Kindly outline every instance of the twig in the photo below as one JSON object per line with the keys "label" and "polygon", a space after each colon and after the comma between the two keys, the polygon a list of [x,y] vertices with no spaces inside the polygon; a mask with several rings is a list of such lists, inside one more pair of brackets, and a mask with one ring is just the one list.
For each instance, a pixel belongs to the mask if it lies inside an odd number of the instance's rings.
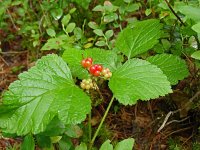
{"label": "twig", "polygon": [[13,27],[16,28],[14,29],[18,31],[18,29],[14,22],[14,21],[11,15],[9,10],[8,9],[6,10],[13,25]]}
{"label": "twig", "polygon": [[165,126],[165,125],[172,113],[172,111],[170,111],[166,116],[164,120],[164,121],[160,127],[157,132],[160,132]]}
{"label": "twig", "polygon": [[176,17],[180,22],[181,24],[185,26],[185,25],[183,21],[181,19],[176,13],[173,9],[169,2],[166,0],[165,1],[167,5],[171,11]]}
{"label": "twig", "polygon": [[170,133],[164,137],[162,138],[165,139],[169,136],[175,133],[176,133],[187,130],[192,128],[194,127],[186,127],[188,128],[183,128]]}
{"label": "twig", "polygon": [[168,122],[168,124],[167,122],[165,126],[167,126],[172,123],[179,123],[184,121],[188,119],[189,118],[191,118],[189,116],[180,120],[174,120]]}
{"label": "twig", "polygon": [[5,52],[0,52],[0,54],[6,54],[4,55],[9,54],[16,54],[25,53],[29,51],[27,50],[23,51],[17,51]]}
{"label": "twig", "polygon": [[[200,91],[199,91],[191,98],[190,98],[188,102],[180,109],[178,109],[174,111],[170,111],[166,116],[162,124],[158,130],[157,132],[159,132],[167,125],[171,123],[173,122],[171,122],[167,123],[167,122],[169,118],[172,114],[177,113],[186,108],[187,106],[188,108],[188,105],[194,101],[200,94]],[[182,120],[179,121],[181,122],[182,121],[185,119],[186,121],[186,118],[185,118]]]}
{"label": "twig", "polygon": [[10,65],[6,62],[6,61],[1,55],[0,57],[4,63],[8,66]]}

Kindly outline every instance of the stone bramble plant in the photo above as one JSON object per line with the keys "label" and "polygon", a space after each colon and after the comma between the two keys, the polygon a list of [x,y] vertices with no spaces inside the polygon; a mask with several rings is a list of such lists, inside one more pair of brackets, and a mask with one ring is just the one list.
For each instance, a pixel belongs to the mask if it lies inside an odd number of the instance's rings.
{"label": "stone bramble plant", "polygon": [[[61,135],[66,130],[59,130],[67,127],[66,126],[79,124],[85,120],[87,114],[91,113],[91,98],[84,90],[95,89],[100,78],[108,80],[108,86],[112,92],[112,97],[109,103],[106,111],[99,126],[93,136],[88,143],[88,148],[91,149],[95,140],[113,102],[115,100],[124,105],[132,105],[136,104],[138,100],[142,100],[147,101],[172,92],[171,86],[176,84],[181,80],[188,76],[189,73],[185,62],[180,57],[165,53],[147,57],[146,60],[137,58],[152,48],[156,44],[161,37],[162,24],[156,19],[148,19],[150,20],[141,21],[129,26],[120,32],[116,40],[115,45],[116,50],[108,50],[93,48],[84,50],[72,48],[66,49],[61,57],[55,54],[50,54],[39,59],[35,66],[31,68],[26,72],[20,74],[19,79],[11,84],[8,89],[3,95],[3,101],[0,107],[0,128],[4,133],[15,134],[19,136],[26,136],[35,135],[56,136]],[[48,131],[49,125],[53,131],[54,128],[60,131],[51,135]],[[127,139],[130,144],[130,149],[132,149],[133,143],[133,139]],[[74,82],[74,78],[81,80],[79,86]],[[107,141],[103,144],[111,146],[110,141]],[[81,145],[87,149],[87,145]]]}

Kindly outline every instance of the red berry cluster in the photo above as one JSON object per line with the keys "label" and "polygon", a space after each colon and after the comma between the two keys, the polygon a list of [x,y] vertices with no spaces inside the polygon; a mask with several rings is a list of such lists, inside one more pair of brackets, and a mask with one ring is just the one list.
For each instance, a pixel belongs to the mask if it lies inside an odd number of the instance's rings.
{"label": "red berry cluster", "polygon": [[103,68],[103,66],[98,64],[94,64],[93,66],[93,59],[89,57],[85,59],[84,58],[81,62],[81,65],[85,68],[87,68],[91,75],[96,76],[102,76],[106,78],[107,79],[111,77],[112,75],[112,74],[109,69],[110,68]]}

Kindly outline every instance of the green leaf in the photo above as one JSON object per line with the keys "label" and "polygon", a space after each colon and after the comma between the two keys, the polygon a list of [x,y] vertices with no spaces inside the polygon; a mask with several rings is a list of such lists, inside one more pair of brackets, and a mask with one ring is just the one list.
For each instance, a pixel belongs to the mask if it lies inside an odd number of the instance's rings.
{"label": "green leaf", "polygon": [[85,143],[81,143],[80,145],[75,148],[75,150],[87,150],[87,145]]}
{"label": "green leaf", "polygon": [[100,148],[100,150],[113,150],[113,146],[114,145],[110,144],[110,140],[108,140],[104,142]]}
{"label": "green leaf", "polygon": [[108,39],[112,37],[114,33],[113,30],[107,30],[105,34],[106,38]]}
{"label": "green leaf", "polygon": [[191,55],[192,58],[200,60],[200,51],[197,51],[195,52]]}
{"label": "green leaf", "polygon": [[147,51],[153,47],[154,45],[158,43],[158,39],[159,39],[161,35],[161,31],[160,30],[162,26],[161,25],[158,20],[153,19],[149,19],[149,20],[142,21],[135,24],[134,28],[130,27],[128,27],[121,32],[118,37],[116,41],[116,46],[118,49],[120,51],[126,55],[129,58],[133,57],[139,54],[141,54]]}
{"label": "green leaf", "polygon": [[75,8],[71,8],[73,9],[70,9],[69,13],[72,14],[78,9]]}
{"label": "green leaf", "polygon": [[68,64],[72,73],[72,74],[74,77],[78,77],[80,79],[85,79],[89,78],[89,76],[88,71],[81,66],[81,61],[83,58],[85,52],[82,50],[77,49],[73,48],[72,48],[65,50],[62,57]]}
{"label": "green leaf", "polygon": [[38,134],[44,131],[53,118],[57,117],[62,123],[67,124],[76,124],[81,122],[86,118],[86,114],[90,112],[91,106],[90,98],[78,87],[74,83],[72,78],[71,73],[67,65],[62,58],[54,54],[52,54],[43,57],[37,62],[35,66],[28,70],[28,72],[21,73],[18,80],[14,82],[9,86],[9,90],[4,93],[3,98],[3,105],[0,105],[0,127],[4,132],[11,133],[17,133],[17,135],[24,135],[28,133]]}
{"label": "green leaf", "polygon": [[200,13],[200,9],[196,7],[190,6],[181,6],[177,8],[180,10],[179,11],[183,14],[187,16],[187,18],[191,19],[197,22],[199,22],[200,20],[200,15],[199,15]]}
{"label": "green leaf", "polygon": [[51,37],[55,37],[56,33],[54,29],[50,28],[49,27],[46,31],[49,36]]}
{"label": "green leaf", "polygon": [[23,142],[21,146],[21,150],[35,150],[35,144],[33,136],[30,134],[25,137]]}
{"label": "green leaf", "polygon": [[49,136],[46,136],[38,134],[37,136],[36,134],[36,138],[37,144],[38,144],[40,148],[50,148],[51,146],[51,140]]}
{"label": "green leaf", "polygon": [[68,14],[64,16],[61,22],[62,22],[62,23],[65,27],[69,22],[71,18],[71,16],[72,15]]}
{"label": "green leaf", "polygon": [[75,23],[69,23],[66,28],[66,32],[71,33],[74,29],[76,25]]}
{"label": "green leaf", "polygon": [[93,22],[91,20],[88,24],[89,27],[93,29],[98,29],[100,27],[95,23],[97,22]]}
{"label": "green leaf", "polygon": [[126,11],[129,12],[133,12],[139,9],[140,5],[136,3],[137,4],[131,4],[126,7]]}
{"label": "green leaf", "polygon": [[63,11],[61,8],[55,8],[50,11],[50,12],[54,19],[57,20],[58,20],[62,17]]}
{"label": "green leaf", "polygon": [[104,41],[97,41],[95,44],[95,45],[100,46],[106,46],[106,42]]}
{"label": "green leaf", "polygon": [[66,136],[62,137],[62,138],[59,142],[59,148],[57,149],[62,150],[71,150],[75,149],[72,142],[71,138],[70,138]]}
{"label": "green leaf", "polygon": [[112,13],[104,16],[104,20],[102,20],[106,23],[108,23],[118,19],[118,15],[116,13]]}
{"label": "green leaf", "polygon": [[40,49],[43,50],[50,50],[54,49],[57,50],[61,48],[64,43],[62,39],[58,38],[51,38],[47,40],[47,44],[46,42],[45,45]]}
{"label": "green leaf", "polygon": [[160,96],[164,96],[164,95],[169,93],[172,92],[169,81],[168,82],[167,78],[160,69],[155,66],[144,60],[138,59],[130,59],[124,64],[115,71],[109,82],[109,86],[112,91],[114,95],[118,100],[121,103],[125,105],[131,105],[136,103],[138,99],[143,100],[147,100],[157,98]]}
{"label": "green leaf", "polygon": [[100,29],[97,29],[93,30],[94,33],[99,36],[103,36],[104,35],[102,30]]}
{"label": "green leaf", "polygon": [[192,28],[195,32],[200,33],[200,22],[192,26]]}
{"label": "green leaf", "polygon": [[[62,57],[68,63],[73,75],[74,76],[79,78],[80,79],[84,79],[89,77],[88,71],[81,66],[81,62],[83,58],[92,57],[94,62],[94,64],[99,64],[103,65],[103,66],[108,68],[112,71],[116,70],[117,56],[114,52],[101,49],[95,48],[91,49],[81,50],[73,48],[72,48],[65,50],[65,51]],[[102,57],[99,57],[100,56]]]}
{"label": "green leaf", "polygon": [[91,1],[92,0],[83,0],[85,1],[81,0],[73,0],[71,1],[77,3],[77,4],[85,9],[88,9],[89,5]]}
{"label": "green leaf", "polygon": [[179,57],[174,55],[168,54],[157,54],[159,55],[151,56],[146,60],[153,64],[158,66],[163,72],[167,77],[171,84],[174,85],[178,83],[178,81],[183,79],[189,75],[189,73],[187,67],[186,62]]}
{"label": "green leaf", "polygon": [[104,7],[101,5],[96,5],[98,6],[94,6],[96,7],[91,10],[93,11],[98,11],[103,12],[104,11]]}
{"label": "green leaf", "polygon": [[120,142],[115,146],[114,150],[132,150],[134,145],[135,140],[132,138],[128,138],[130,139],[126,139]]}

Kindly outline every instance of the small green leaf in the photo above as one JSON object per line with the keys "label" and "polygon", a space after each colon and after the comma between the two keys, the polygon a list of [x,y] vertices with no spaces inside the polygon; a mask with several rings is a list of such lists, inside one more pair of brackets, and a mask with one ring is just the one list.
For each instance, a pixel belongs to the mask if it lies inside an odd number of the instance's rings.
{"label": "small green leaf", "polygon": [[101,5],[97,5],[96,7],[95,5],[95,9],[94,7],[92,11],[98,11],[103,12],[104,11],[104,7]]}
{"label": "small green leaf", "polygon": [[200,60],[200,51],[197,51],[195,52],[191,55],[192,58]]}
{"label": "small green leaf", "polygon": [[108,39],[112,37],[114,33],[113,30],[107,30],[105,34],[106,38]]}
{"label": "small green leaf", "polygon": [[102,145],[101,144],[100,150],[113,150],[113,146],[114,145],[110,144],[110,140],[105,141]]}
{"label": "small green leaf", "polygon": [[157,98],[160,96],[163,96],[167,94],[172,92],[170,85],[170,83],[167,79],[167,78],[160,69],[155,66],[144,60],[138,59],[131,59],[126,62],[126,63],[119,67],[117,69],[113,74],[109,82],[109,86],[112,91],[114,95],[118,100],[121,103],[125,105],[131,105],[136,103],[138,99],[143,100],[147,100]]}
{"label": "small green leaf", "polygon": [[57,20],[58,20],[62,17],[63,11],[61,8],[55,8],[50,11],[50,12],[54,19]]}
{"label": "small green leaf", "polygon": [[61,21],[64,26],[68,26],[67,25],[69,22],[71,18],[71,16],[72,15],[68,14],[64,16],[62,20],[63,21]]}
{"label": "small green leaf", "polygon": [[192,26],[192,28],[195,32],[200,33],[200,22]]}
{"label": "small green leaf", "polygon": [[40,147],[41,148],[50,148],[51,146],[51,140],[49,136],[46,136],[39,134],[37,136],[36,134],[36,139],[37,143]]}
{"label": "small green leaf", "polygon": [[94,44],[97,46],[101,46],[99,47],[103,46],[106,46],[106,42],[104,41],[98,41]]}
{"label": "small green leaf", "polygon": [[71,8],[73,9],[70,9],[69,13],[72,14],[76,11],[76,8]]}
{"label": "small green leaf", "polygon": [[77,27],[75,27],[74,31],[74,35],[76,38],[76,40],[78,40],[82,38],[83,36],[84,38],[83,30],[82,32],[81,28]]}
{"label": "small green leaf", "polygon": [[158,43],[158,39],[161,37],[161,27],[162,27],[158,20],[152,19],[148,19],[150,20],[147,20],[135,23],[133,28],[129,26],[120,33],[116,41],[116,46],[118,49],[120,51],[125,54],[128,58],[131,58],[139,54],[141,54],[151,49],[154,45]]}
{"label": "small green leaf", "polygon": [[83,0],[85,1],[81,0],[71,0],[71,1],[76,3],[80,6],[85,9],[88,9],[89,5],[91,1],[92,0]]}
{"label": "small green leaf", "polygon": [[54,29],[50,28],[49,27],[46,31],[49,36],[51,37],[55,37],[56,33]]}
{"label": "small green leaf", "polygon": [[70,137],[75,138],[80,138],[78,137],[82,136],[83,132],[81,128],[77,125],[67,125],[65,130],[65,134]]}
{"label": "small green leaf", "polygon": [[76,25],[75,23],[69,23],[66,28],[66,32],[71,33],[74,29]]}
{"label": "small green leaf", "polygon": [[30,134],[26,136],[25,136],[24,140],[21,146],[21,150],[35,150],[35,144],[33,136]]}
{"label": "small green leaf", "polygon": [[189,72],[187,68],[186,62],[179,57],[174,55],[168,54],[159,54],[148,58],[147,61],[148,61],[153,64],[158,66],[163,72],[167,77],[171,84],[174,85],[178,83],[178,81],[183,79],[189,75]]}
{"label": "small green leaf", "polygon": [[87,145],[85,143],[81,143],[80,145],[75,148],[75,150],[87,150]]}
{"label": "small green leaf", "polygon": [[98,29],[100,27],[95,23],[97,22],[93,22],[91,20],[88,24],[89,27],[93,29]]}
{"label": "small green leaf", "polygon": [[57,38],[50,38],[52,39],[48,39],[47,42],[48,43],[44,43],[46,44],[40,49],[43,50],[52,50],[53,49],[57,50],[61,48],[61,46],[65,43],[61,40],[63,39]]}
{"label": "small green leaf", "polygon": [[83,90],[76,86],[72,78],[71,73],[67,65],[62,58],[54,54],[53,54],[42,57],[40,60],[38,60],[35,66],[28,70],[28,72],[21,73],[18,80],[14,82],[9,86],[9,90],[3,94],[3,104],[0,105],[0,127],[4,132],[11,133],[15,133],[18,135],[25,135],[28,133],[38,134],[44,131],[52,120],[56,117],[64,124],[76,124],[81,122],[86,118],[86,114],[90,112],[91,106],[90,98],[83,91]]}
{"label": "small green leaf", "polygon": [[126,139],[122,141],[121,141],[115,146],[114,150],[132,150],[135,142],[136,141],[132,138],[128,138],[130,139]]}
{"label": "small green leaf", "polygon": [[104,20],[102,20],[106,23],[109,23],[118,19],[118,15],[115,13],[111,13],[113,14],[109,14],[104,16]]}
{"label": "small green leaf", "polygon": [[97,29],[93,30],[94,33],[99,36],[103,36],[104,35],[102,30],[100,29]]}
{"label": "small green leaf", "polygon": [[57,143],[61,140],[62,136],[53,136],[55,137],[50,137],[51,141],[51,143]]}
{"label": "small green leaf", "polygon": [[127,12],[133,12],[139,9],[140,5],[138,4],[131,4],[127,6],[126,9]]}
{"label": "small green leaf", "polygon": [[148,16],[152,13],[152,10],[150,9],[146,9],[145,11],[145,15]]}

